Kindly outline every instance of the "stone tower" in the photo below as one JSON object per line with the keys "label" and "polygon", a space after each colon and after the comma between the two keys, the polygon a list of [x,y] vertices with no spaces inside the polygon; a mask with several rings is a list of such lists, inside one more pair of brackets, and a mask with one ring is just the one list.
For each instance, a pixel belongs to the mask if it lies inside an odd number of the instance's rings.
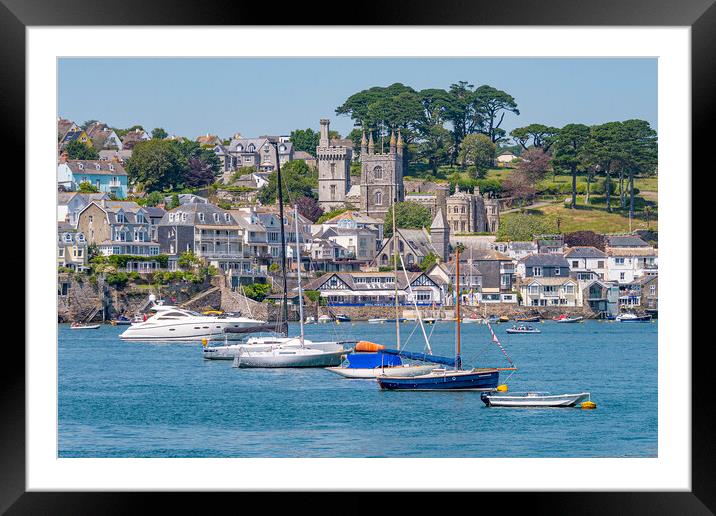
{"label": "stone tower", "polygon": [[391,132],[389,153],[376,153],[372,133],[371,131],[366,145],[365,130],[361,142],[361,181],[360,185],[361,199],[361,211],[366,214],[375,218],[384,219],[395,198],[399,203],[404,200],[403,179],[403,153],[404,143],[399,131],[396,139],[395,131]]}
{"label": "stone tower", "polygon": [[487,198],[484,198],[484,203],[486,215],[486,231],[493,233],[496,233],[499,227],[499,200],[490,194]]}
{"label": "stone tower", "polygon": [[436,210],[436,215],[434,218],[430,228],[430,238],[432,246],[435,248],[442,262],[447,262],[449,258],[449,240],[450,230],[445,220],[443,210],[438,206]]}
{"label": "stone tower", "polygon": [[319,144],[316,150],[316,154],[318,166],[318,183],[319,205],[325,211],[344,206],[346,194],[350,188],[350,164],[352,157],[352,149],[344,146],[337,146],[331,145],[329,134],[330,121],[326,119],[320,119],[320,135]]}

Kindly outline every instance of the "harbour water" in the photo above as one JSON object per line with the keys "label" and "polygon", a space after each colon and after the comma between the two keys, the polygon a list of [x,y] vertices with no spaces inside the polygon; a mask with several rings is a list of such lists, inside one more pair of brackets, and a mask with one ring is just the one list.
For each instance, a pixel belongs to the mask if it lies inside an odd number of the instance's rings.
{"label": "harbour water", "polygon": [[[58,358],[59,457],[657,457],[657,322],[640,324],[588,321],[578,324],[540,323],[541,335],[506,335],[510,323],[493,326],[519,370],[507,380],[510,391],[591,392],[597,410],[563,409],[486,408],[475,392],[381,392],[374,380],[346,380],[321,369],[234,369],[228,361],[204,361],[199,343],[146,343],[121,341],[117,336],[127,327],[104,325],[98,330],[74,331],[60,324]],[[395,346],[395,324],[346,323],[306,326],[307,339],[362,339]],[[462,325],[462,354],[466,366],[508,366],[504,356],[490,338],[486,325]],[[435,354],[450,356],[454,353],[455,326],[452,322],[426,326]],[[423,351],[424,341],[415,323],[402,323],[401,330],[408,350]],[[297,325],[291,325],[291,334],[297,333]]]}

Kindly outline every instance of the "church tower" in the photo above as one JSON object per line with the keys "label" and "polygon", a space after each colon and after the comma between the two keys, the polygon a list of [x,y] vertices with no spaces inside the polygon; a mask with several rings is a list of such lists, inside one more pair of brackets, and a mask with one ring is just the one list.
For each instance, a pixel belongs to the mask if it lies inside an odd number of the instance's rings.
{"label": "church tower", "polygon": [[350,164],[352,157],[352,149],[344,146],[331,145],[329,134],[329,128],[330,120],[321,118],[319,144],[316,150],[316,154],[318,166],[318,184],[319,206],[327,211],[344,205],[347,193],[350,188]]}
{"label": "church tower", "polygon": [[395,132],[391,131],[389,153],[376,153],[372,132],[369,132],[367,148],[365,146],[365,130],[361,143],[362,150],[360,158],[361,164],[361,181],[360,185],[361,199],[361,211],[372,217],[384,219],[395,198],[399,202],[404,201],[403,176],[403,157],[404,143],[399,130],[396,138]]}
{"label": "church tower", "polygon": [[439,257],[442,262],[447,262],[449,257],[449,240],[450,230],[445,220],[443,210],[439,207],[437,207],[435,216],[430,228],[430,240],[432,245],[436,250]]}

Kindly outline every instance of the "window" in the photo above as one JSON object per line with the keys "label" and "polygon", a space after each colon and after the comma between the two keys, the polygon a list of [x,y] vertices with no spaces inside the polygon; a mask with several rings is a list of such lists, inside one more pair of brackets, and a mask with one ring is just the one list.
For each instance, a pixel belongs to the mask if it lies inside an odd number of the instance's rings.
{"label": "window", "polygon": [[604,262],[605,261],[601,260],[597,262],[597,268],[604,268]]}
{"label": "window", "polygon": [[[224,218],[226,222],[230,222],[230,215],[227,213],[225,213],[224,216]],[[227,232],[227,236],[229,234],[228,230]]]}
{"label": "window", "polygon": [[618,265],[624,265],[624,258],[615,258],[615,263]]}
{"label": "window", "polygon": [[542,267],[533,267],[532,270],[532,275],[537,277],[541,277],[542,275]]}
{"label": "window", "polygon": [[563,286],[563,290],[565,294],[573,294],[574,292],[574,285],[572,284],[567,284]]}
{"label": "window", "polygon": [[381,180],[383,177],[383,171],[382,167],[378,166],[376,166],[373,170],[374,179],[379,180]]}
{"label": "window", "polygon": [[64,247],[60,247],[58,250],[58,256],[60,257],[64,257]]}
{"label": "window", "polygon": [[554,271],[554,275],[556,276],[560,276],[561,274],[561,268],[557,267],[556,267]]}
{"label": "window", "polygon": [[89,215],[88,218],[89,223],[93,223],[93,216],[91,215]]}
{"label": "window", "polygon": [[656,296],[656,285],[651,285],[650,288],[650,295],[654,296],[655,294]]}
{"label": "window", "polygon": [[203,221],[205,220],[204,213],[200,213],[199,212],[198,217],[201,222],[205,222]]}
{"label": "window", "polygon": [[462,206],[461,209],[461,213],[464,213],[462,214],[466,213],[466,209],[465,206]]}
{"label": "window", "polygon": [[529,293],[532,294],[539,294],[540,288],[540,286],[535,284],[536,285],[530,285],[529,288]]}
{"label": "window", "polygon": [[119,212],[117,215],[117,222],[121,223],[125,223],[127,221],[123,212]]}
{"label": "window", "polygon": [[579,261],[575,260],[573,260],[572,263],[572,268],[576,268],[579,267]]}
{"label": "window", "polygon": [[620,280],[624,280],[625,278],[625,274],[626,273],[622,272],[620,274]]}
{"label": "window", "polygon": [[382,192],[378,191],[376,191],[374,197],[376,206],[377,205],[382,205]]}

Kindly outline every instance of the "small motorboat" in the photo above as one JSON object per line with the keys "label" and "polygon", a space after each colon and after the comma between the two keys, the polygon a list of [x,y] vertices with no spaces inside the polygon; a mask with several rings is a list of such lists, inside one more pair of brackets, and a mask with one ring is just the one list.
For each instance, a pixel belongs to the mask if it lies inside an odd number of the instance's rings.
{"label": "small motorboat", "polygon": [[99,328],[101,326],[98,324],[94,324],[94,325],[79,323],[75,322],[70,325],[70,329],[73,330],[94,330]]}
{"label": "small motorboat", "polygon": [[553,317],[553,321],[560,323],[575,323],[580,321],[584,319],[584,317],[582,316],[575,316],[571,317],[565,314],[563,314],[554,318]]}
{"label": "small motorboat", "polygon": [[639,316],[633,313],[623,313],[616,316],[615,320],[619,322],[650,322],[653,317],[650,315],[645,315]]}
{"label": "small motorboat", "polygon": [[505,315],[501,316],[500,316],[498,320],[500,322],[509,322],[509,317]]}
{"label": "small motorboat", "polygon": [[571,407],[590,398],[590,393],[585,392],[574,394],[570,394],[550,395],[549,393],[535,392],[527,392],[525,393],[515,393],[515,395],[500,395],[485,393],[481,393],[481,399],[487,407]]}
{"label": "small motorboat", "polygon": [[477,317],[472,316],[474,317],[465,318],[461,319],[461,323],[464,324],[483,324],[485,323],[484,319]]}
{"label": "small motorboat", "polygon": [[115,319],[111,321],[111,324],[115,326],[118,325],[131,325],[132,321],[124,315],[121,315]]}
{"label": "small motorboat", "polygon": [[437,320],[436,318],[426,318],[422,319],[423,324],[435,324]]}
{"label": "small motorboat", "polygon": [[326,315],[321,315],[320,317],[319,315],[317,322],[320,324],[325,324],[330,322],[333,320],[330,316]]}
{"label": "small motorboat", "polygon": [[521,324],[507,329],[506,332],[510,334],[536,334],[541,333],[541,330],[537,329],[532,326]]}
{"label": "small motorboat", "polygon": [[528,316],[524,317],[516,317],[513,321],[520,323],[537,323],[541,322],[541,320],[539,316]]}
{"label": "small motorboat", "polygon": [[305,319],[304,324],[315,324],[316,322],[316,321],[315,317],[311,316],[309,316]]}
{"label": "small motorboat", "polygon": [[348,316],[344,314],[338,314],[335,316],[335,320],[338,322],[351,322],[351,318]]}
{"label": "small motorboat", "polygon": [[368,319],[368,321],[369,324],[382,324],[387,322],[387,319],[385,318],[372,318]]}

